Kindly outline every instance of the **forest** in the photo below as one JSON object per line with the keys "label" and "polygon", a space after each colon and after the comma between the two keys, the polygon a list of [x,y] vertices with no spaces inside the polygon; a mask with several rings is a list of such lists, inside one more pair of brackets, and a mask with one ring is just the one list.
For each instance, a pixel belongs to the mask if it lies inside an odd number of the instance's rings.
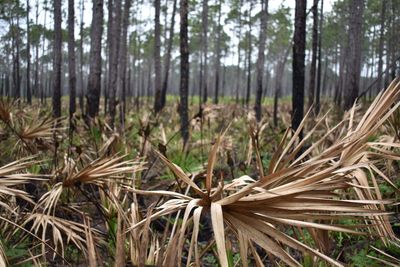
{"label": "forest", "polygon": [[0,266],[245,266],[400,266],[400,0],[0,0]]}

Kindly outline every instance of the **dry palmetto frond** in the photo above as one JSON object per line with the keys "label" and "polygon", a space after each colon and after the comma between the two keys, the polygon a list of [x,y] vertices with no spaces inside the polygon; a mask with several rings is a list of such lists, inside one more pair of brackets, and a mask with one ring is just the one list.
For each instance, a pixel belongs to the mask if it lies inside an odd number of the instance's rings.
{"label": "dry palmetto frond", "polygon": [[62,182],[59,182],[53,185],[52,189],[43,195],[39,201],[37,207],[39,209],[43,209],[46,214],[54,213],[55,209],[63,191],[74,186],[79,186],[82,184],[93,184],[101,188],[107,185],[107,182],[116,183],[125,179],[125,175],[134,173],[142,170],[144,162],[132,160],[123,160],[126,156],[113,156],[111,157],[105,157],[99,158],[87,164],[87,166],[79,170],[74,162],[68,161],[67,162],[68,167],[64,169],[64,175],[65,177]]}
{"label": "dry palmetto frond", "polygon": [[[86,253],[86,244],[87,240],[85,239],[87,232],[90,231],[92,236],[98,236],[98,232],[90,228],[88,231],[87,227],[88,229],[87,225],[76,222],[51,215],[37,212],[29,214],[23,224],[23,227],[27,225],[32,224],[31,228],[31,232],[37,235],[41,235],[42,240],[46,240],[48,234],[52,236],[52,241],[54,245],[55,252],[59,252],[64,258],[64,245],[69,243],[73,243],[77,248]],[[43,256],[46,253],[44,244],[42,244],[42,252]]]}
{"label": "dry palmetto frond", "polygon": [[[289,131],[284,135],[283,139],[271,161],[265,176],[260,165],[259,179],[254,182],[248,179],[235,184],[236,191],[232,192],[232,186],[219,182],[217,187],[212,187],[213,169],[220,141],[224,134],[219,137],[210,151],[204,190],[193,182],[185,172],[160,153],[159,156],[173,173],[193,191],[192,196],[171,192],[156,191],[152,192],[136,192],[146,194],[157,194],[173,198],[160,205],[152,215],[132,226],[130,230],[144,225],[149,219],[153,220],[180,210],[185,210],[178,232],[179,238],[176,250],[180,260],[186,238],[186,230],[192,220],[193,230],[188,255],[194,255],[194,262],[198,265],[200,261],[197,240],[201,214],[208,212],[211,217],[212,226],[220,264],[225,267],[228,263],[226,248],[226,228],[235,234],[240,246],[240,253],[243,266],[247,266],[249,247],[254,259],[260,258],[252,244],[256,244],[266,251],[272,261],[279,260],[290,266],[302,266],[285,248],[289,247],[294,250],[317,257],[335,266],[343,266],[340,262],[327,256],[326,239],[326,231],[337,231],[352,234],[368,235],[381,238],[385,242],[396,238],[391,228],[388,214],[383,206],[391,202],[382,200],[375,176],[384,176],[380,170],[374,167],[374,162],[384,159],[387,155],[377,150],[371,152],[368,140],[399,106],[400,82],[396,80],[391,83],[388,89],[377,96],[358,124],[354,119],[355,107],[350,111],[347,130],[330,146],[316,154],[311,153],[333,132],[344,123],[334,127],[318,140],[314,141],[309,148],[303,150],[303,145],[309,140],[315,130],[323,121],[323,116],[301,141],[297,141],[305,119],[297,131],[288,140]],[[284,231],[291,227],[299,236],[309,232],[314,240],[315,246],[305,244]],[[342,219],[351,219],[355,224],[345,226],[340,224]],[[188,256],[187,265],[193,260]],[[375,160],[369,160],[372,154]]]}
{"label": "dry palmetto frond", "polygon": [[25,119],[20,119],[20,125],[17,134],[19,139],[16,144],[16,147],[23,151],[29,152],[34,154],[41,150],[47,150],[52,149],[55,141],[55,138],[59,137],[59,133],[63,130],[62,123],[61,125],[62,119],[55,119],[50,117],[40,118],[39,112],[31,118]]}
{"label": "dry palmetto frond", "polygon": [[18,160],[14,161],[4,166],[0,167],[0,206],[9,210],[12,211],[12,209],[9,205],[13,199],[13,198],[17,197],[25,200],[25,201],[33,203],[28,193],[21,188],[21,186],[28,183],[32,181],[40,181],[44,179],[29,173],[23,173],[22,171],[26,170],[30,166],[38,163],[33,157],[29,157]]}

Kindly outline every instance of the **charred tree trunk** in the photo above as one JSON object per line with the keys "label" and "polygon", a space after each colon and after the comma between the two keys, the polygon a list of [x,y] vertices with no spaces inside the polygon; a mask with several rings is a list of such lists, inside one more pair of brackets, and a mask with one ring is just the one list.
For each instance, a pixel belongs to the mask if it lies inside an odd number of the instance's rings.
{"label": "charred tree trunk", "polygon": [[62,30],[61,26],[62,20],[61,5],[61,0],[54,0],[54,48],[53,52],[54,56],[53,63],[53,95],[52,99],[53,113],[53,117],[61,117],[61,81],[62,47]]}
{"label": "charred tree trunk", "polygon": [[92,118],[98,115],[99,109],[99,104],[101,89],[101,41],[103,29],[103,0],[93,0],[92,23],[91,31],[90,35],[91,39],[90,58],[90,67],[88,80],[87,101],[87,115]]}
{"label": "charred tree trunk", "polygon": [[[123,19],[122,27],[121,44],[119,58],[120,56],[119,62],[120,66],[119,67],[119,77],[120,99],[120,122],[123,129],[125,121],[126,105],[126,101],[127,81],[126,77],[127,71],[127,60],[129,57],[127,53],[127,32],[129,23],[129,19],[131,4],[131,0],[125,0],[124,12]],[[129,84],[129,79],[128,82]]]}
{"label": "charred tree trunk", "polygon": [[[241,49],[240,42],[238,42],[237,52],[238,60],[236,72],[236,89],[235,96],[236,94],[235,101],[237,105],[239,102],[239,96],[240,84],[241,80],[240,76],[241,70],[240,72],[241,54]],[[238,37],[241,38],[241,31],[242,25],[241,16],[241,12],[242,0],[240,0],[239,4],[238,21],[239,19]]]}
{"label": "charred tree trunk", "polygon": [[312,40],[312,56],[310,70],[309,90],[308,91],[308,106],[310,107],[314,104],[315,92],[316,71],[317,59],[318,37],[318,1],[320,0],[314,0],[313,3],[312,9],[313,19]]}
{"label": "charred tree trunk", "polygon": [[261,3],[262,7],[260,19],[261,23],[260,33],[259,40],[258,55],[256,67],[257,67],[257,83],[256,96],[255,109],[256,117],[257,121],[260,121],[262,116],[262,106],[261,108],[263,89],[263,77],[265,58],[265,53],[266,31],[267,27],[268,9],[268,0],[262,0]]}
{"label": "charred tree trunk", "polygon": [[167,51],[165,58],[164,64],[164,77],[161,94],[161,108],[165,107],[166,101],[166,96],[168,85],[169,74],[170,68],[171,55],[173,42],[174,32],[175,21],[175,17],[177,6],[177,0],[174,0],[173,4],[173,8],[171,18],[171,22],[169,30],[169,35]]}
{"label": "charred tree trunk", "polygon": [[378,57],[379,57],[377,77],[377,92],[379,92],[382,88],[382,75],[381,75],[383,71],[383,60],[384,40],[385,27],[386,13],[386,5],[387,1],[382,1],[381,4],[380,24],[380,30],[379,45],[378,50],[379,48],[379,53]]}
{"label": "charred tree trunk", "polygon": [[154,109],[155,113],[157,113],[161,110],[162,106],[161,101],[161,85],[162,87],[161,80],[161,58],[160,54],[161,44],[161,33],[160,16],[161,2],[160,0],[156,0],[154,1],[155,11],[155,28],[154,35],[155,39],[154,44],[154,68],[155,72],[154,83],[155,94],[154,103]]}
{"label": "charred tree trunk", "polygon": [[119,51],[119,47],[121,31],[121,0],[114,0],[113,7],[109,12],[112,12],[113,19],[111,25],[111,32],[109,36],[111,38],[110,42],[109,55],[109,68],[108,93],[109,100],[108,104],[110,119],[110,127],[114,128],[115,119],[116,111],[116,97],[118,77],[118,67]]}
{"label": "charred tree trunk", "polygon": [[215,92],[214,99],[214,104],[218,104],[219,91],[220,83],[220,69],[221,47],[221,4],[222,6],[221,0],[219,1],[218,14],[217,34],[216,57],[215,68],[215,89],[214,94]]}
{"label": "charred tree trunk", "polygon": [[80,27],[80,34],[79,53],[79,59],[80,63],[79,68],[79,88],[80,86],[79,93],[79,104],[81,111],[82,114],[84,114],[84,89],[83,70],[84,61],[83,56],[83,38],[84,40],[83,31],[83,27],[84,23],[83,19],[84,9],[84,0],[80,0],[81,2]]}
{"label": "charred tree trunk", "polygon": [[252,33],[251,12],[253,8],[253,3],[251,0],[250,5],[248,21],[249,30],[248,35],[248,50],[247,61],[248,59],[247,66],[247,85],[245,102],[247,107],[249,106],[250,97],[251,81],[251,64],[252,44]]}
{"label": "charred tree trunk", "polygon": [[75,53],[75,41],[74,24],[75,15],[74,13],[75,9],[74,4],[74,0],[68,0],[68,56],[69,88],[70,94],[69,96],[70,100],[69,105],[69,115],[71,119],[76,109],[76,101],[75,103],[76,95],[76,76]]}
{"label": "charred tree trunk", "polygon": [[181,119],[181,134],[183,139],[184,147],[186,147],[187,142],[189,138],[189,129],[188,124],[189,120],[188,115],[188,100],[189,78],[189,56],[188,33],[188,0],[180,0],[180,55],[181,60],[180,65],[180,96],[179,111]]}
{"label": "charred tree trunk", "polygon": [[354,0],[350,2],[349,33],[348,32],[349,40],[349,54],[347,59],[346,78],[346,95],[344,103],[344,108],[347,109],[351,108],[358,95],[360,83],[361,63],[362,41],[362,26],[363,18],[364,0]]}
{"label": "charred tree trunk", "polygon": [[208,39],[208,0],[203,0],[202,5],[203,10],[202,11],[202,66],[201,77],[200,77],[202,85],[200,89],[200,93],[199,98],[203,100],[199,102],[202,103],[207,103],[208,93]]}
{"label": "charred tree trunk", "polygon": [[[293,73],[292,109],[292,129],[297,130],[303,118],[304,106],[304,94],[305,72],[305,63],[306,29],[306,0],[296,0],[295,17],[295,26],[293,42],[293,61],[292,65]],[[300,138],[302,138],[302,134],[300,134]]]}
{"label": "charred tree trunk", "polygon": [[[321,64],[322,58],[322,44],[323,24],[323,6],[324,0],[321,0],[320,18],[319,25],[318,46],[318,63],[317,78],[316,99],[315,110],[315,114],[318,114],[320,111],[320,103],[321,83],[321,76],[322,62]],[[327,66],[327,62],[325,62],[325,66]],[[324,88],[326,86],[325,82],[324,84]],[[326,72],[324,74],[326,78]]]}
{"label": "charred tree trunk", "polygon": [[32,103],[32,95],[31,88],[30,71],[31,62],[30,47],[30,22],[29,15],[30,9],[29,0],[26,1],[27,9],[26,15],[27,31],[27,48],[26,46],[27,52],[26,50],[27,56],[27,61],[26,80],[26,85],[27,101],[29,105]]}

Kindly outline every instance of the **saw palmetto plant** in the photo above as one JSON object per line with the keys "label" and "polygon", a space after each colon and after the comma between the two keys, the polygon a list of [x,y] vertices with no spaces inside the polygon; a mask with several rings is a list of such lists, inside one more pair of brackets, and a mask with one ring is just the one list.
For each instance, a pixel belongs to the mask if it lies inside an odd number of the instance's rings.
{"label": "saw palmetto plant", "polygon": [[[189,175],[163,155],[159,154],[160,158],[173,173],[188,189],[188,194],[174,192],[156,191],[151,192],[135,191],[144,194],[158,194],[169,199],[159,204],[151,216],[131,226],[130,230],[143,226],[150,220],[155,220],[171,214],[183,213],[182,221],[175,220],[175,232],[171,233],[170,243],[177,237],[176,257],[177,263],[181,264],[182,254],[186,255],[186,265],[200,265],[200,248],[198,238],[201,227],[201,216],[211,216],[212,237],[215,241],[221,266],[229,266],[227,252],[227,243],[236,243],[239,249],[242,265],[247,267],[249,256],[259,265],[263,265],[261,253],[257,248],[261,248],[268,257],[270,262],[283,263],[290,266],[301,266],[301,260],[293,255],[306,254],[317,257],[331,265],[342,266],[341,262],[329,257],[329,232],[333,231],[379,238],[385,243],[397,239],[389,222],[390,213],[385,210],[385,204],[391,204],[391,200],[383,200],[378,185],[380,179],[393,184],[387,176],[376,167],[376,163],[387,158],[399,160],[399,156],[382,148],[399,146],[391,142],[369,142],[379,128],[393,113],[399,106],[400,85],[399,81],[394,81],[389,88],[378,96],[358,122],[355,119],[356,106],[351,109],[346,120],[331,128],[324,136],[314,141],[308,148],[304,146],[318,126],[323,123],[326,115],[319,119],[315,125],[302,140],[297,139],[306,120],[304,120],[296,132],[287,131],[268,166],[263,166],[261,160],[257,160],[258,178],[254,180],[248,179],[240,179],[227,182],[213,175],[213,171],[219,146],[229,128],[218,137],[209,154],[207,168],[203,186],[192,180]],[[336,131],[340,133],[333,144],[324,148],[324,140]],[[302,237],[311,236],[313,241],[307,244]],[[351,224],[343,224],[344,219],[351,220]]]}
{"label": "saw palmetto plant", "polygon": [[[89,126],[76,118],[75,131],[67,134],[64,121],[52,120],[44,112],[30,113],[7,101],[0,101],[0,116],[3,145],[11,147],[13,153],[6,154],[0,161],[0,266],[29,263],[38,266],[42,264],[81,264],[85,262],[92,267],[106,264],[142,266],[146,265],[167,266],[204,266],[217,259],[222,266],[306,265],[306,258],[317,264],[340,266],[347,264],[334,247],[337,235],[354,236],[363,240],[377,240],[382,244],[369,259],[386,264],[398,264],[383,247],[399,243],[392,228],[399,190],[397,176],[400,144],[396,135],[400,88],[400,81],[395,81],[376,98],[366,110],[359,104],[344,114],[342,121],[336,121],[329,111],[319,116],[306,115],[297,131],[273,129],[266,120],[256,124],[253,114],[244,119],[245,110],[234,106],[232,112],[226,112],[218,106],[206,106],[204,112],[192,120],[192,138],[186,153],[194,164],[176,160],[181,148],[174,137],[179,132],[171,118],[142,119],[138,116],[127,121],[126,128],[129,133],[112,131],[100,118]],[[380,191],[382,184],[391,188],[390,194]],[[159,151],[150,149],[158,145]],[[220,132],[215,139],[214,132]]]}

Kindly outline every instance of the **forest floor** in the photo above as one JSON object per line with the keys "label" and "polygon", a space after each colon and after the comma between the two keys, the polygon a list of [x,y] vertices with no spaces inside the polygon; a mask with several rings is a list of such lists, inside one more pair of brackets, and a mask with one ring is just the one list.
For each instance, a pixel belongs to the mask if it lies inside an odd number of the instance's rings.
{"label": "forest floor", "polygon": [[[219,105],[205,104],[201,114],[196,99],[192,99],[190,114],[190,139],[184,150],[181,138],[177,97],[169,96],[167,105],[158,116],[150,112],[152,103],[145,98],[140,99],[138,104],[133,98],[129,100],[124,128],[118,123],[114,132],[107,124],[108,119],[102,115],[93,122],[89,129],[79,112],[72,120],[74,131],[70,131],[67,113],[58,123],[50,117],[50,106],[36,102],[31,106],[1,101],[0,110],[1,127],[0,132],[0,177],[13,177],[26,172],[13,183],[3,185],[2,198],[11,193],[21,201],[4,200],[2,217],[12,219],[20,228],[3,220],[4,229],[13,229],[14,236],[5,231],[1,231],[4,254],[10,264],[31,265],[46,261],[51,265],[65,263],[79,265],[86,261],[93,267],[95,263],[107,266],[122,259],[128,266],[142,263],[155,264],[171,256],[171,251],[161,249],[170,234],[170,225],[180,225],[185,218],[175,212],[152,221],[144,219],[157,211],[162,203],[167,204],[168,195],[144,193],[151,191],[176,192],[183,195],[188,193],[186,177],[193,180],[199,188],[207,188],[208,166],[212,165],[213,188],[220,184],[231,185],[232,181],[258,180],[261,174],[271,175],[277,167],[277,155],[287,153],[282,162],[296,161],[290,156],[307,152],[304,162],[332,146],[346,134],[346,130],[360,123],[370,103],[365,103],[350,112],[346,113],[325,103],[319,116],[309,115],[305,121],[303,130],[305,137],[300,150],[295,150],[300,141],[296,139],[289,151],[283,149],[283,141],[295,140],[296,134],[286,130],[290,127],[290,97],[280,102],[278,125],[274,125],[272,99],[266,99],[263,108],[264,119],[257,124],[253,110],[224,97]],[[372,257],[388,259],[378,250],[382,250],[396,258],[400,258],[400,246],[391,244],[385,245],[385,241],[375,234],[372,239],[364,234],[355,235],[343,230],[354,226],[359,221],[349,217],[338,222],[324,223],[343,226],[342,231],[333,231],[326,235],[324,253],[337,261],[354,266],[382,266],[380,262]],[[377,177],[379,193],[371,193],[374,197],[399,203],[400,178],[397,174],[400,168],[397,156],[379,163],[393,184]],[[205,215],[200,221],[200,231],[197,241],[203,252],[200,258],[203,266],[216,266],[221,252],[212,239],[214,223]],[[396,111],[378,130],[368,136],[368,142],[382,142],[382,137],[392,138],[390,142],[397,143],[400,126],[400,112]],[[314,232],[309,229],[299,231],[301,225],[287,227],[279,226],[282,233],[295,238],[310,247],[319,247]],[[304,266],[327,266],[308,252],[301,253],[292,249],[286,249],[288,253]],[[256,254],[264,264],[280,263],[274,254],[262,252],[259,247],[251,247],[250,267],[257,263]],[[241,266],[240,242],[230,241],[226,243],[230,266]],[[390,222],[395,234],[400,238],[399,205],[389,205],[387,211],[392,212]],[[128,234],[121,242],[121,233],[142,220],[143,224],[151,229],[142,230],[136,239]],[[181,254],[183,264],[187,261],[192,244],[184,242]],[[62,111],[68,111],[68,99],[64,97]],[[228,224],[233,230],[226,233],[227,237],[238,233],[232,225]],[[26,235],[20,230],[21,226],[28,230],[31,234]],[[367,174],[370,186],[376,179]],[[345,199],[353,199],[345,189]],[[13,215],[8,208],[18,212],[18,216]],[[6,191],[11,187],[20,191]],[[32,235],[41,237],[38,242]],[[143,251],[140,246],[149,247]],[[119,183],[110,182],[115,178]],[[343,120],[342,126],[335,128]],[[398,153],[395,147],[392,153]]]}

